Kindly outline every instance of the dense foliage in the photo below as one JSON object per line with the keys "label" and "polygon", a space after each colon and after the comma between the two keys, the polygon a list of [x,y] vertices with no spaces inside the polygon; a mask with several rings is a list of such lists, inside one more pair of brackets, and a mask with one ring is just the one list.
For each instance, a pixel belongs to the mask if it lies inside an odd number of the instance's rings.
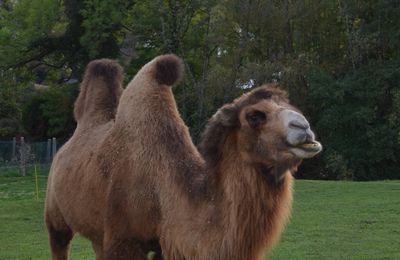
{"label": "dense foliage", "polygon": [[72,114],[73,100],[77,93],[76,85],[69,83],[81,80],[84,67],[90,60],[101,57],[117,58],[124,67],[127,82],[143,64],[159,54],[173,52],[184,58],[186,69],[185,81],[174,90],[182,116],[189,127],[196,142],[207,120],[223,103],[230,101],[245,91],[266,82],[279,82],[288,90],[292,101],[309,117],[325,147],[324,152],[319,158],[304,162],[297,177],[314,178],[366,180],[392,178],[400,178],[400,41],[400,2],[389,0],[278,0],[205,0],[145,0],[141,1],[123,0],[0,0],[0,134],[4,139],[21,133],[35,140],[53,136],[68,139],[74,128]]}

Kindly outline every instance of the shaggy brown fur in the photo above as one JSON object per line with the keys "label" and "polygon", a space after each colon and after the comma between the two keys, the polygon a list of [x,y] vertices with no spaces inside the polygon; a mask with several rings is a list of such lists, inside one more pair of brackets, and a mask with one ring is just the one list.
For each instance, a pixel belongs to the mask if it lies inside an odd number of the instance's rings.
{"label": "shaggy brown fur", "polygon": [[[171,88],[167,87],[181,78],[182,63],[175,55],[164,55],[156,58],[141,69],[121,96],[115,120],[95,125],[91,128],[79,128],[85,121],[86,112],[78,113],[78,127],[72,138],[58,153],[53,163],[49,180],[45,214],[50,237],[53,259],[66,259],[69,241],[74,231],[78,232],[92,241],[98,259],[144,259],[149,249],[156,250],[160,258],[160,245],[164,258],[169,259],[260,259],[266,250],[276,243],[289,215],[292,199],[292,173],[301,161],[288,152],[283,139],[283,132],[274,122],[278,106],[291,108],[284,92],[273,86],[264,86],[244,95],[233,102],[221,108],[211,119],[206,128],[201,145],[201,155],[192,142],[188,130],[177,110]],[[96,97],[86,94],[83,86],[79,99],[90,104]],[[98,81],[100,86],[108,81],[103,79]],[[87,89],[99,87],[88,84]],[[88,74],[86,78],[97,78]]]}

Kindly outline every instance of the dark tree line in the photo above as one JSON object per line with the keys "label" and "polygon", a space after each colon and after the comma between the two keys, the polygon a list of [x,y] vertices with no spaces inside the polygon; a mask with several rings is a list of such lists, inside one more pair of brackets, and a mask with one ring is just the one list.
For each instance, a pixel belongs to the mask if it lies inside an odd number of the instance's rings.
{"label": "dark tree line", "polygon": [[293,103],[300,107],[310,119],[326,149],[321,156],[305,163],[297,176],[308,178],[370,180],[400,177],[400,19],[400,2],[391,0],[205,0],[146,0],[140,1],[118,0],[5,0],[0,3],[0,138],[7,138],[21,133],[35,140],[54,136],[67,139],[75,128],[72,116],[73,101],[78,92],[78,84],[86,64],[93,59],[106,57],[118,59],[125,69],[126,84],[140,67],[155,56],[164,53],[175,53],[185,59],[186,74],[184,82],[174,90],[182,116],[190,128],[193,138],[197,140],[208,118],[223,104],[230,101],[249,89],[267,82],[278,82],[287,90]]}

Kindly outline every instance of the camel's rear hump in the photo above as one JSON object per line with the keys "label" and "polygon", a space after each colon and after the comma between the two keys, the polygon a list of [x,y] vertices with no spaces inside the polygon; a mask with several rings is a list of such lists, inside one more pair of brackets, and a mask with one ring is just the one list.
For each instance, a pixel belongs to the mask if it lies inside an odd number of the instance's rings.
{"label": "camel's rear hump", "polygon": [[102,59],[98,60],[95,60],[89,63],[86,69],[83,81],[81,82],[80,93],[75,103],[74,114],[76,120],[78,124],[89,124],[93,126],[99,124],[107,122],[115,117],[116,112],[120,97],[123,91],[122,84],[122,76],[123,72],[121,66],[116,61],[108,59]]}

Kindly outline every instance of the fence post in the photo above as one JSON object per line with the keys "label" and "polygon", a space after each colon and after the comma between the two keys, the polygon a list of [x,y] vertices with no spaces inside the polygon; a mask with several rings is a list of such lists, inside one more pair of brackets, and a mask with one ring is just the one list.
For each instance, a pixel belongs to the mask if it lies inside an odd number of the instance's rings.
{"label": "fence post", "polygon": [[17,160],[16,159],[16,137],[13,137],[12,142],[12,154],[11,161]]}
{"label": "fence post", "polygon": [[53,160],[56,153],[57,146],[56,142],[56,138],[54,136],[52,139],[52,156]]}
{"label": "fence post", "polygon": [[20,142],[20,167],[22,176],[26,176],[26,156],[28,156],[24,153],[26,153],[25,149],[26,150],[24,137],[21,137]]}
{"label": "fence post", "polygon": [[52,150],[51,143],[51,139],[47,139],[47,144],[46,157],[46,161],[47,163],[51,163],[51,154],[52,156],[51,148]]}
{"label": "fence post", "polygon": [[34,168],[35,178],[36,194],[36,200],[39,200],[39,189],[38,180],[38,176],[37,167],[35,163]]}

